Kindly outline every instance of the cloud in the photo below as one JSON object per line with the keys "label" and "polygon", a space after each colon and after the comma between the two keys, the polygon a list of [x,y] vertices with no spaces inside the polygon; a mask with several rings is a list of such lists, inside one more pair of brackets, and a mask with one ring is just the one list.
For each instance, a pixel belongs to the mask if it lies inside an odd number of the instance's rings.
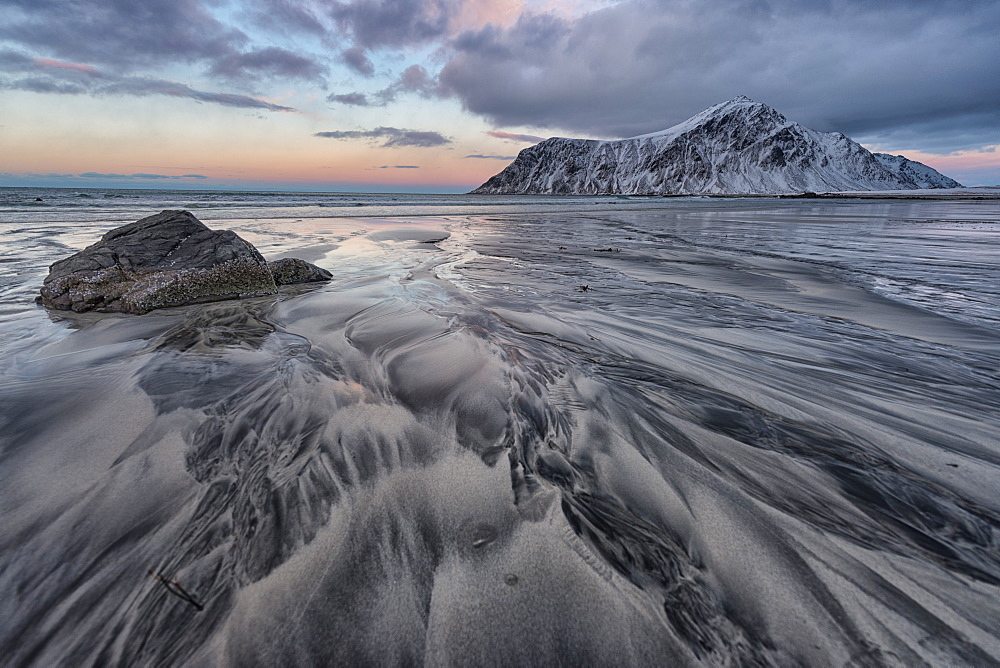
{"label": "cloud", "polygon": [[465,158],[486,159],[490,159],[508,161],[513,160],[517,157],[515,156],[489,155],[475,154],[465,155]]}
{"label": "cloud", "polygon": [[422,66],[417,63],[406,68],[396,81],[379,94],[390,100],[402,93],[414,93],[426,98],[439,97],[443,94],[438,81]]}
{"label": "cloud", "polygon": [[341,52],[341,60],[350,68],[357,73],[367,77],[373,75],[375,71],[374,65],[361,47],[352,47]]}
{"label": "cloud", "polygon": [[366,95],[362,93],[354,92],[355,93],[339,94],[329,94],[326,99],[329,102],[335,102],[348,105],[366,107],[371,105]]}
{"label": "cloud", "polygon": [[421,167],[414,165],[383,165],[378,167],[378,169],[417,169]]}
{"label": "cloud", "polygon": [[189,99],[232,107],[268,110],[269,111],[294,111],[294,108],[279,105],[245,95],[195,90],[186,84],[156,79],[132,77],[122,79],[91,91],[99,94],[116,95],[114,94],[139,96],[160,95]]}
{"label": "cloud", "polygon": [[183,83],[147,77],[124,77],[104,73],[92,67],[49,59],[31,58],[15,52],[0,52],[0,65],[4,65],[8,72],[29,75],[18,79],[0,79],[0,88],[20,90],[43,93],[140,96],[163,95],[232,107],[280,111],[295,111],[291,108],[246,95],[197,90]]}
{"label": "cloud", "polygon": [[20,70],[31,67],[33,63],[37,64],[36,59],[24,53],[9,49],[0,50],[0,65],[4,68],[16,68]]}
{"label": "cloud", "polygon": [[23,178],[25,177],[30,179],[51,178],[58,178],[62,179],[67,178],[76,178],[76,175],[63,173],[44,173],[30,172],[20,173],[2,172],[0,174],[0,178],[13,179]]}
{"label": "cloud", "polygon": [[545,138],[533,135],[525,134],[516,134],[498,131],[485,131],[484,133],[492,137],[513,142],[526,143],[537,143],[545,140]]}
{"label": "cloud", "polygon": [[157,66],[166,61],[173,63],[191,63],[214,60],[239,51],[248,39],[244,33],[217,20],[201,0],[134,0],[126,2],[111,2],[104,0],[4,0],[6,18],[0,24],[0,38],[67,60],[109,65],[126,71],[143,66]]}
{"label": "cloud", "polygon": [[372,130],[315,132],[316,137],[344,140],[345,139],[385,139],[383,147],[413,146],[418,147],[432,147],[451,143],[451,140],[443,136],[439,132],[406,130],[392,127],[379,127]]}
{"label": "cloud", "polygon": [[319,19],[314,11],[302,2],[295,0],[256,0],[252,4],[250,15],[255,25],[279,33],[297,35],[299,32],[319,36],[327,34],[327,29]]}
{"label": "cloud", "polygon": [[[341,60],[360,75],[371,76],[375,68],[365,52],[372,49],[397,49],[430,44],[434,46],[466,29],[486,25],[506,25],[523,4],[523,0],[235,0],[229,3],[224,0],[3,0],[4,15],[0,25],[0,39],[62,60],[91,63],[125,74],[179,64],[199,64],[231,78],[234,70],[248,77],[259,73],[255,66],[240,67],[249,58],[252,62],[261,52],[302,43],[304,37],[323,41],[331,50],[352,44],[340,53]],[[309,78],[317,63],[307,58],[312,64],[295,63],[293,76]],[[281,45],[252,43],[276,36],[281,37]],[[252,26],[253,38],[238,26]],[[271,76],[270,67],[262,73]]]}
{"label": "cloud", "polygon": [[135,78],[124,79],[99,89],[95,92],[102,94],[119,94],[139,96],[162,95],[189,99],[232,107],[268,110],[269,111],[295,111],[293,108],[272,103],[246,95],[203,91],[193,89],[185,84],[157,79]]}
{"label": "cloud", "polygon": [[871,135],[908,128],[954,147],[981,145],[1000,134],[1000,78],[995,75],[1000,57],[1000,2],[969,0],[960,6],[944,1],[855,3],[836,0],[806,3],[783,0],[696,2],[689,0],[628,0],[575,17],[527,12],[507,28],[490,25],[464,32],[450,41],[454,52],[439,74],[440,84],[469,110],[498,125],[527,125],[563,129],[592,136],[623,137],[664,129],[709,106],[743,93],[778,109],[793,119],[820,130],[839,130],[851,135]]}
{"label": "cloud", "polygon": [[215,61],[209,71],[212,75],[228,79],[245,79],[263,75],[275,77],[317,81],[324,84],[323,77],[327,69],[309,59],[278,47],[270,47],[244,53],[226,55]]}
{"label": "cloud", "polygon": [[450,21],[458,14],[457,3],[444,0],[356,0],[352,2],[337,2],[332,4],[329,13],[343,31],[350,33],[358,46],[365,48],[375,48],[389,46],[401,46],[424,43],[443,36],[447,33]]}
{"label": "cloud", "polygon": [[382,106],[393,101],[401,94],[415,94],[425,98],[443,97],[445,94],[439,83],[423,66],[416,64],[406,68],[394,82],[374,95]]}
{"label": "cloud", "polygon": [[433,93],[437,85],[426,69],[420,65],[416,64],[408,67],[402,72],[395,85],[400,92],[414,92],[429,95]]}
{"label": "cloud", "polygon": [[384,106],[393,101],[401,94],[415,94],[425,98],[438,98],[446,96],[438,81],[421,65],[411,65],[405,69],[395,81],[385,88],[375,93],[370,97],[365,94],[358,92],[343,94],[330,94],[326,99],[330,102],[339,102],[343,104],[366,107],[373,106]]}
{"label": "cloud", "polygon": [[75,83],[55,81],[51,79],[36,77],[27,77],[14,81],[7,81],[0,78],[0,88],[50,94],[84,94],[88,92],[88,88]]}
{"label": "cloud", "polygon": [[[0,41],[17,44],[47,57],[53,57],[64,64],[87,63],[78,67],[99,66],[120,76],[160,70],[179,65],[203,65],[208,76],[239,83],[248,88],[257,81],[268,78],[295,79],[321,82],[327,69],[312,58],[277,46],[249,48],[250,38],[241,30],[216,18],[213,11],[219,3],[214,0],[134,0],[124,1],[92,0],[4,0],[4,5],[11,7],[0,24]],[[269,4],[280,11],[284,20],[298,20],[297,31],[308,25],[309,11],[302,2],[274,0]]]}
{"label": "cloud", "polygon": [[62,62],[47,58],[33,58],[33,62],[44,67],[54,67],[79,72],[93,76],[99,76],[97,71],[92,66],[80,63]]}
{"label": "cloud", "polygon": [[328,3],[328,14],[336,24],[338,32],[349,34],[356,46],[364,49],[395,48],[433,43],[455,35],[464,30],[485,25],[506,25],[523,6],[522,0],[348,0]]}

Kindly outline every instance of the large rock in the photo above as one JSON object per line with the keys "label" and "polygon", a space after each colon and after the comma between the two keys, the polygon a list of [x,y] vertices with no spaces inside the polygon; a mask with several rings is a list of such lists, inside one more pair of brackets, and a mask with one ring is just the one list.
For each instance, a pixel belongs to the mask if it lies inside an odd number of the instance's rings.
{"label": "large rock", "polygon": [[41,290],[40,302],[47,307],[65,310],[142,313],[158,308],[227,299],[275,294],[278,286],[265,260],[253,246],[231,231],[211,230],[187,211],[165,211],[110,231],[96,243],[70,257],[53,264]]}

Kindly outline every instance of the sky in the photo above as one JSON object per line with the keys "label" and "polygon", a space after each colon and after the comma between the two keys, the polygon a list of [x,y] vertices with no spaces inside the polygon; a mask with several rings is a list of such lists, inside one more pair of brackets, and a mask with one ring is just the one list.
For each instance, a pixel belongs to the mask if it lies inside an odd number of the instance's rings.
{"label": "sky", "polygon": [[869,148],[917,159],[968,185],[1000,185],[1000,2],[994,0],[243,0],[1,0],[0,5],[0,186],[223,188],[391,192],[465,192],[504,168],[522,149],[550,136],[614,139],[663,130],[712,105],[744,94],[815,130],[843,132]]}

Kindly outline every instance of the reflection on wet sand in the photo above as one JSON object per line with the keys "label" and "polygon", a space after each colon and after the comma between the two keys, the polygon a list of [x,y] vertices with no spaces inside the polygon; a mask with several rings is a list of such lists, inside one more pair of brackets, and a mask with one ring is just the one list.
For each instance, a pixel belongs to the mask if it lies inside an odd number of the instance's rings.
{"label": "reflection on wet sand", "polygon": [[[923,281],[918,238],[910,265],[882,266],[862,248],[827,259],[816,250],[833,235],[877,232],[857,220],[852,231],[795,202],[820,230],[796,226],[778,243],[759,228],[696,217],[676,223],[653,215],[520,217],[423,222],[420,229],[372,224],[371,233],[339,237],[319,263],[336,272],[332,285],[134,317],[86,317],[11,354],[2,385],[3,591],[1,649],[12,665],[94,664],[309,665],[329,663],[743,665],[992,665],[1000,651],[997,469],[1000,333],[986,310],[964,322],[878,292],[863,276]],[[959,261],[942,273],[965,276]]]}

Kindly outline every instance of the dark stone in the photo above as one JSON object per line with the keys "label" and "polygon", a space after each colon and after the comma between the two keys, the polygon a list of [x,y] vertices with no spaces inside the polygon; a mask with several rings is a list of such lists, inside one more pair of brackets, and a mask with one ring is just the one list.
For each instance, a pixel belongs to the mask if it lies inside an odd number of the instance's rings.
{"label": "dark stone", "polygon": [[326,281],[332,278],[332,274],[326,270],[303,260],[295,258],[285,258],[268,262],[267,265],[271,272],[277,285],[287,285],[314,282]]}
{"label": "dark stone", "polygon": [[276,285],[266,262],[255,248],[233,232],[211,230],[187,211],[165,211],[107,232],[100,241],[73,255],[52,265],[41,290],[40,302],[47,307],[64,310],[139,313],[158,308],[235,298],[275,294]]}

